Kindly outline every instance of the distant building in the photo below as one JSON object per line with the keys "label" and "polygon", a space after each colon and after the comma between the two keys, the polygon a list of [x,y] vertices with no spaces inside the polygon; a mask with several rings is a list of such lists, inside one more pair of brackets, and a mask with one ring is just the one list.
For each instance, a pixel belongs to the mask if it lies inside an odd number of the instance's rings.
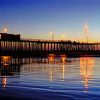
{"label": "distant building", "polygon": [[10,34],[4,33],[0,33],[0,38],[1,40],[12,41],[16,41],[20,40],[20,34]]}

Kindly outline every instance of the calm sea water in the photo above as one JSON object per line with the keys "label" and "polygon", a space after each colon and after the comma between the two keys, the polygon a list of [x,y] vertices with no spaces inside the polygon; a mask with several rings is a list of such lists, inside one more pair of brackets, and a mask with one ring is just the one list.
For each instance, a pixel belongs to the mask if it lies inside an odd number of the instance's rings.
{"label": "calm sea water", "polygon": [[63,55],[57,57],[53,55],[48,56],[50,57],[42,58],[14,58],[6,56],[2,56],[0,62],[0,97],[8,97],[21,98],[25,98],[28,100],[30,99],[35,100],[81,100],[99,100],[100,98],[100,58],[92,57],[69,58]]}

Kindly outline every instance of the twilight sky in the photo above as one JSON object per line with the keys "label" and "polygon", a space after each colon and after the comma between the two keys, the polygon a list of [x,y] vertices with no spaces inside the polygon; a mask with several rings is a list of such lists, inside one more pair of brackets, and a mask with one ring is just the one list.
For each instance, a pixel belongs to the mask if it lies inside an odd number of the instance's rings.
{"label": "twilight sky", "polygon": [[73,40],[85,38],[85,33],[83,32],[84,24],[87,23],[89,28],[89,30],[88,35],[93,39],[99,40],[100,34],[100,0],[0,0],[0,30],[2,33],[2,29],[3,27],[7,27],[9,29],[9,33],[21,34],[21,37],[24,38],[34,38],[47,39],[51,39],[50,32],[53,32],[55,40],[56,39],[62,39],[62,34],[64,37],[64,39],[75,39]]}

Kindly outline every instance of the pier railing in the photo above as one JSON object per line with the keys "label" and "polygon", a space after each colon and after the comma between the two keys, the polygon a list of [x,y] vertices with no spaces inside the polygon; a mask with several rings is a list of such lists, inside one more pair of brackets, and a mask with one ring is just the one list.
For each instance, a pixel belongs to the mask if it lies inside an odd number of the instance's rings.
{"label": "pier railing", "polygon": [[4,55],[2,54],[9,55],[14,55],[12,54],[17,55],[38,55],[52,53],[58,54],[60,53],[64,53],[68,55],[77,55],[75,54],[80,55],[84,54],[99,55],[100,53],[100,43],[84,43],[67,41],[59,41],[43,40],[26,40],[22,39],[17,41],[15,40],[16,41],[12,40],[14,41],[10,40],[12,41],[8,40],[9,41],[5,40],[0,40],[0,55]]}

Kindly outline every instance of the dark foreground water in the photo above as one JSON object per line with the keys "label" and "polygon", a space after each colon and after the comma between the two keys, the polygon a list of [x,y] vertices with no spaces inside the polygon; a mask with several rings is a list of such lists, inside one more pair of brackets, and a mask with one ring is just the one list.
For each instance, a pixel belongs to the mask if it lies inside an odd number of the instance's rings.
{"label": "dark foreground water", "polygon": [[50,56],[46,58],[15,58],[4,56],[1,57],[0,64],[0,98],[4,99],[4,98],[8,100],[10,97],[10,100],[16,100],[14,99],[20,100],[18,99],[24,100],[22,99],[29,100],[75,100],[99,100],[100,98],[100,58],[92,57],[71,58],[67,58],[67,57],[63,55],[58,57],[56,57],[53,55]]}

